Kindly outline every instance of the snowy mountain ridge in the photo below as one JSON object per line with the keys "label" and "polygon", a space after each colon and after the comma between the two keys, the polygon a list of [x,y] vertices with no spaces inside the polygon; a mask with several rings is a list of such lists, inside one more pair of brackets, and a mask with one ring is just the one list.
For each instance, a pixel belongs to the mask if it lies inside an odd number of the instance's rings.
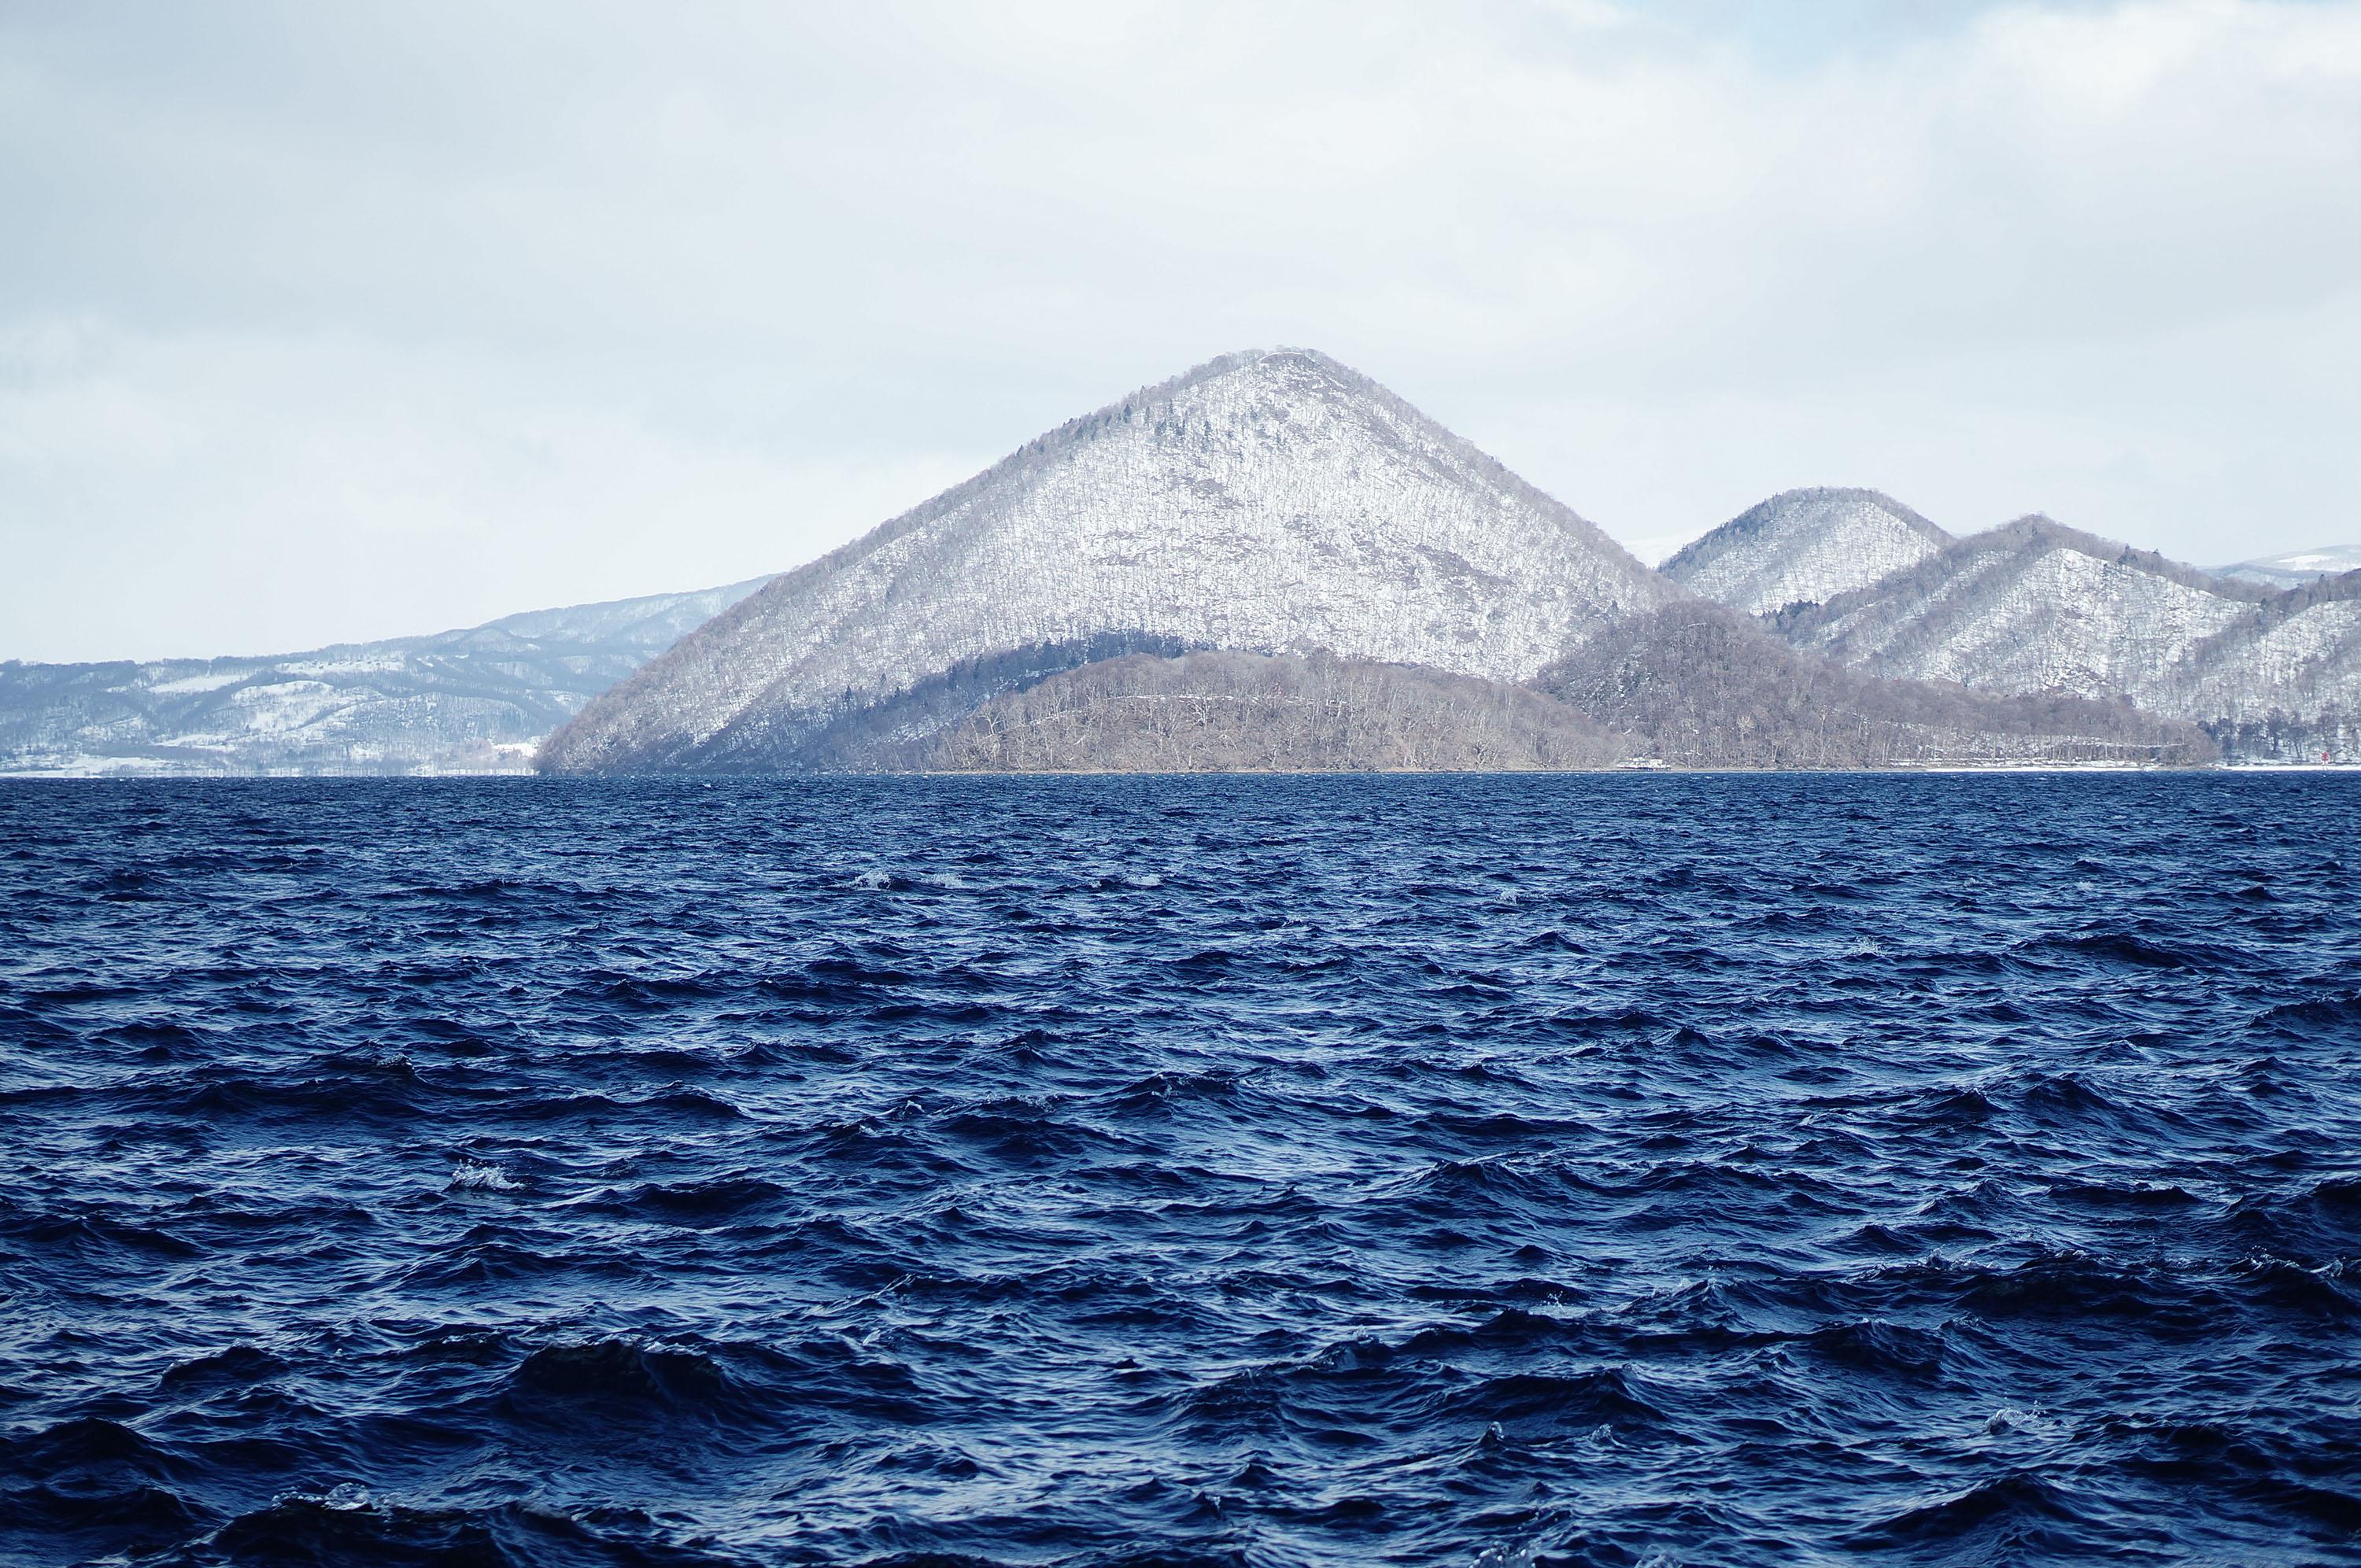
{"label": "snowy mountain ridge", "polygon": [[2125,699],[2147,712],[2202,723],[2245,760],[2360,760],[2361,667],[2361,575],[2287,592],[2214,576],[2036,516],[1959,541],[1919,565],[1778,621],[1791,641],[1887,678],[1946,681],[1983,692]]}
{"label": "snowy mountain ridge", "polygon": [[1280,349],[1226,356],[1030,441],[1001,463],[752,596],[593,704],[544,748],[541,765],[555,771],[732,770],[796,766],[800,749],[834,725],[950,672],[1019,661],[1033,677],[1130,649],[1210,648],[1409,663],[1489,680],[1528,680],[1591,628],[1667,603],[1680,593],[1581,518],[1366,378],[1312,350]]}
{"label": "snowy mountain ridge", "polygon": [[1760,616],[1821,603],[1923,561],[1950,543],[1950,536],[1927,519],[1882,493],[1870,489],[1816,488],[1785,491],[1763,501],[1682,549],[1662,565],[1663,574],[1692,591],[1746,614]]}
{"label": "snowy mountain ridge", "polygon": [[2274,587],[2295,587],[2361,569],[2361,545],[2348,544],[2315,548],[2244,562],[2215,569],[2213,576]]}
{"label": "snowy mountain ridge", "polygon": [[1844,767],[2002,762],[2361,762],[2361,571],[2286,588],[2206,574],[2034,516],[1959,541],[1891,497],[1862,489],[1791,489],[1748,509],[1652,572],[1581,517],[1369,379],[1312,350],[1277,348],[1216,359],[1035,438],[993,466],[817,561],[762,583],[511,616],[475,629],[266,658],[0,665],[0,773],[801,772],[989,765],[1109,766],[1136,756],[1294,766],[1557,764],[1620,745],[1656,765]]}
{"label": "snowy mountain ridge", "polygon": [[710,617],[762,586],[758,578],[730,587],[516,614],[475,628],[274,656],[74,663],[0,663],[0,773],[184,774],[296,773],[377,773],[429,771],[522,771],[536,743],[593,697]]}

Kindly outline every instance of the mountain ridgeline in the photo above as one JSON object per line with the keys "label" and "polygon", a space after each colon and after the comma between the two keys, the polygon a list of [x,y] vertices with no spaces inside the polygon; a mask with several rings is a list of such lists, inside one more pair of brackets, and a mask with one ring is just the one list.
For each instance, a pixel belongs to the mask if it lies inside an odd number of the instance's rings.
{"label": "mountain ridgeline", "polygon": [[1872,490],[1812,489],[1773,497],[1651,573],[1590,524],[1368,379],[1310,350],[1231,355],[1071,422],[842,550],[776,579],[596,700],[542,751],[551,773],[745,773],[922,769],[1170,771],[1565,768],[1604,766],[1828,767],[2089,763],[2187,765],[2218,760],[2222,745],[2184,713],[2145,712],[2108,689],[2000,688],[1868,668],[1786,628],[1789,619],[1939,560],[1954,542],[1927,519]]}
{"label": "mountain ridgeline", "polygon": [[2277,588],[2303,587],[2361,569],[2361,544],[2316,548],[2244,562],[2214,569],[2213,576]]}
{"label": "mountain ridgeline", "polygon": [[72,663],[0,663],[0,773],[25,774],[353,774],[522,771],[539,741],[594,697],[693,629],[762,585],[759,579],[719,588],[522,613],[473,628],[281,655]]}
{"label": "mountain ridgeline", "polygon": [[2209,575],[2034,516],[1962,539],[1872,489],[1791,489],[1745,510],[1651,571],[1583,518],[1371,380],[1314,351],[1284,349],[1228,355],[1071,422],[831,554],[762,583],[514,617],[467,630],[271,658],[0,667],[0,773],[516,772],[588,775],[926,771],[1294,771],[2126,765],[2361,762],[2361,575],[2352,550],[2316,550]]}
{"label": "mountain ridgeline", "polygon": [[1774,616],[1772,623],[1790,643],[1877,677],[1948,683],[1996,696],[2061,696],[2131,704],[2145,712],[2201,725],[2234,759],[2272,762],[2361,761],[2361,571],[2285,588],[2215,576],[2032,516],[1963,540],[1869,586]]}

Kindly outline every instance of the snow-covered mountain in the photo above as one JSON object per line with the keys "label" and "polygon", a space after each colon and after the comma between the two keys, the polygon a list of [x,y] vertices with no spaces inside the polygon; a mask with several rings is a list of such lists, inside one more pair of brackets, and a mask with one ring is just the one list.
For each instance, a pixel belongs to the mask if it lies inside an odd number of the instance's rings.
{"label": "snow-covered mountain", "polygon": [[2346,544],[2297,552],[2249,561],[2215,569],[2216,576],[2273,587],[2295,587],[2361,569],[2361,545]]}
{"label": "snow-covered mountain", "polygon": [[1822,603],[1925,560],[1950,543],[1950,536],[1920,514],[1873,489],[1820,488],[1789,490],[1764,500],[1679,551],[1661,567],[1664,575],[1696,593],[1749,615],[1766,615]]}
{"label": "snow-covered mountain", "polygon": [[2214,576],[2034,516],[1959,542],[1916,566],[1780,620],[1790,640],[1881,676],[1954,682],[1978,691],[2125,699],[2149,713],[2200,722],[2243,760],[2361,760],[2352,716],[2361,711],[2356,635],[2361,629],[2361,577],[2283,592]]}
{"label": "snow-covered mountain", "polygon": [[277,656],[64,664],[0,663],[0,772],[87,773],[386,773],[522,769],[535,743],[597,696],[705,620],[763,586],[759,578],[726,587],[522,613],[471,629]]}
{"label": "snow-covered mountain", "polygon": [[1213,648],[1277,654],[1323,652],[1512,682],[1531,678],[1589,630],[1680,596],[1590,524],[1368,379],[1315,352],[1284,349],[1235,354],[1142,391],[1035,440],[1000,464],[749,598],[591,705],[543,750],[541,766],[563,772],[730,771],[815,765],[846,732],[895,714],[889,729],[947,724],[994,694],[1125,652]]}

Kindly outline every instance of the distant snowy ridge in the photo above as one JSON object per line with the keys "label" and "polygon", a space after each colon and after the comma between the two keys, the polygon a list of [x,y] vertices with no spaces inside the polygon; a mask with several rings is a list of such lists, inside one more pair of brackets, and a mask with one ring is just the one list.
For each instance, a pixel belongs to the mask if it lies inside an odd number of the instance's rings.
{"label": "distant snowy ridge", "polygon": [[2361,569],[2361,545],[2347,544],[2317,548],[2254,560],[2215,569],[2216,576],[2276,587],[2295,587]]}
{"label": "distant snowy ridge", "polygon": [[1911,509],[1873,489],[1820,488],[1788,490],[1760,503],[1680,550],[1660,570],[1689,590],[1743,613],[1760,616],[1825,602],[1839,594],[1862,587],[1931,556],[1951,542],[1949,534]]}
{"label": "distant snowy ridge", "polygon": [[522,770],[536,744],[589,700],[702,622],[763,585],[758,578],[730,587],[517,614],[470,629],[276,656],[84,663],[0,663],[0,773],[100,774],[350,773]]}
{"label": "distant snowy ridge", "polygon": [[590,706],[544,750],[542,766],[566,772],[755,771],[807,765],[814,740],[856,716],[956,670],[1017,661],[1037,680],[1058,666],[1130,651],[1213,648],[1414,664],[1488,680],[1527,680],[1590,630],[1681,597],[1588,522],[1364,377],[1313,351],[1285,349],[1232,355],[1122,400],[1033,441],[994,467],[817,562],[783,576]]}

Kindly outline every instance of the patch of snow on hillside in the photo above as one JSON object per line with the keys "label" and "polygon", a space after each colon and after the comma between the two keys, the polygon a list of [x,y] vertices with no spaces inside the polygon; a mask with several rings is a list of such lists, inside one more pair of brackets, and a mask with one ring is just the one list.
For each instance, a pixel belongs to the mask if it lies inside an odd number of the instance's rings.
{"label": "patch of snow on hillside", "polygon": [[147,690],[159,695],[183,695],[216,691],[247,678],[251,672],[241,670],[229,673],[192,675],[156,682],[146,686]]}

